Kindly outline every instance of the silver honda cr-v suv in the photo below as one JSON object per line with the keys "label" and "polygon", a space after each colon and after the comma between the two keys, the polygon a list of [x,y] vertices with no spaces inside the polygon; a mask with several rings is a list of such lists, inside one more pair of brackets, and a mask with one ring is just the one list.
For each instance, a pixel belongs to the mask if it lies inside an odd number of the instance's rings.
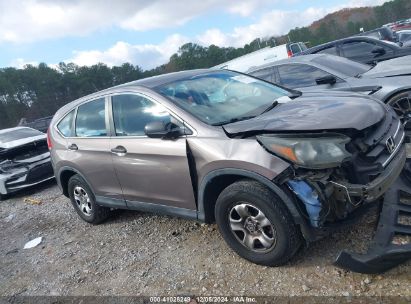
{"label": "silver honda cr-v suv", "polygon": [[120,208],[176,215],[210,223],[215,221],[228,245],[241,256],[256,263],[271,266],[285,264],[303,244],[317,239],[332,229],[353,218],[357,211],[380,200],[399,175],[406,161],[403,128],[395,113],[387,106],[364,95],[336,92],[302,94],[236,72],[219,70],[195,70],[169,74],[136,81],[98,92],[75,101],[61,108],[53,118],[48,134],[48,140],[55,176],[64,194],[69,197],[76,211],[83,220],[97,225],[109,216],[110,210]]}

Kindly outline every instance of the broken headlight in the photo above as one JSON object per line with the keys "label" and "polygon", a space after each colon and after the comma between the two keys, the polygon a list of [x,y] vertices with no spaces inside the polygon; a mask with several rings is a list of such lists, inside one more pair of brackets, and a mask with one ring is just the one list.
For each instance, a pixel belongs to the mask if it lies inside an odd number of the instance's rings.
{"label": "broken headlight", "polygon": [[301,167],[316,169],[319,169],[335,167],[340,165],[342,161],[351,155],[345,148],[345,146],[350,140],[350,138],[341,134],[278,134],[276,135],[265,135],[257,136],[258,141],[268,150],[273,153],[288,160]]}

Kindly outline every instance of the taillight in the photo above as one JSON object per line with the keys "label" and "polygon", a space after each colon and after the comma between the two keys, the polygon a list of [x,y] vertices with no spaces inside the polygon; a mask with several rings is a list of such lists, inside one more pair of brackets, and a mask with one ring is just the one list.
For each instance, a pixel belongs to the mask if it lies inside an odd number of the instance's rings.
{"label": "taillight", "polygon": [[288,56],[289,58],[293,56],[293,54],[291,50],[288,50],[287,54],[288,52]]}
{"label": "taillight", "polygon": [[47,133],[47,145],[49,150],[53,149],[52,148],[52,142],[50,136],[50,128],[48,128]]}

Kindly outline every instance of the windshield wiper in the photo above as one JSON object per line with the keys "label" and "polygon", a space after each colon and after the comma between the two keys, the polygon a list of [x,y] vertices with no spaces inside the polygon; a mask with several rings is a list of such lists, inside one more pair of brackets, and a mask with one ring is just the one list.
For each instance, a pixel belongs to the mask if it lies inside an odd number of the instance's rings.
{"label": "windshield wiper", "polygon": [[240,117],[232,118],[232,119],[221,122],[215,123],[211,125],[213,126],[221,126],[227,124],[236,122],[245,120],[257,117],[255,116],[242,116],[244,117]]}
{"label": "windshield wiper", "polygon": [[277,100],[275,100],[271,105],[258,115],[261,115],[271,110],[277,106],[279,104]]}

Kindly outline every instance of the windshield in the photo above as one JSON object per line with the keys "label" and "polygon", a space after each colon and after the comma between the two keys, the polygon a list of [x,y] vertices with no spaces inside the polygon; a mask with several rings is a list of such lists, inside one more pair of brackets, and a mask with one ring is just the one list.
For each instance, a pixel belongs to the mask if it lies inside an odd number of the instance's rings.
{"label": "windshield", "polygon": [[321,64],[323,66],[347,76],[351,77],[355,77],[364,73],[371,69],[373,67],[368,65],[360,63],[338,56],[326,55],[315,58],[311,61]]}
{"label": "windshield", "polygon": [[244,75],[229,71],[220,71],[216,72],[212,72],[176,81],[156,88],[156,91],[172,100],[177,105],[207,124],[216,125],[227,123],[232,121],[250,118],[260,114],[269,107],[280,97],[292,95],[290,92],[275,85]]}

